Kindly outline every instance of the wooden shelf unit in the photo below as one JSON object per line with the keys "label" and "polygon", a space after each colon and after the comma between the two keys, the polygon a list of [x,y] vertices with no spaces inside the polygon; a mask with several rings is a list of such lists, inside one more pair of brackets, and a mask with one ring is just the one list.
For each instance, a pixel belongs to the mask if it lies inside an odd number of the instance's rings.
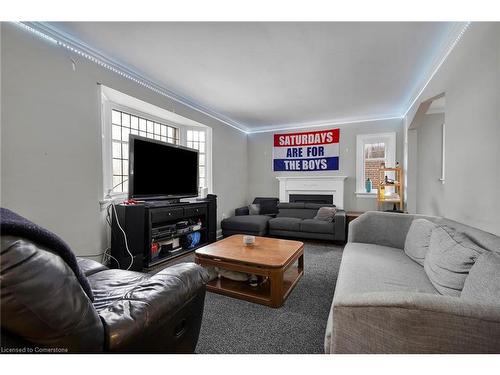
{"label": "wooden shelf unit", "polygon": [[[404,211],[404,184],[403,171],[401,167],[389,168],[379,168],[379,184],[377,187],[377,204],[378,210],[384,210],[384,203],[396,204],[398,210]],[[385,178],[389,172],[394,175],[394,183],[386,183]],[[393,193],[387,196],[387,191],[389,188]]]}

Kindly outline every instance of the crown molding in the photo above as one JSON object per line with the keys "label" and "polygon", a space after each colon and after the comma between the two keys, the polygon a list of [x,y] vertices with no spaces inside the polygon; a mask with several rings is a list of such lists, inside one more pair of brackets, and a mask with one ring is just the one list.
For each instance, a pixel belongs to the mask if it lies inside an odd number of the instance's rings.
{"label": "crown molding", "polygon": [[87,59],[94,63],[142,86],[173,101],[188,107],[198,112],[208,116],[222,123],[247,134],[250,129],[226,116],[221,114],[206,107],[190,98],[180,95],[157,83],[153,80],[137,72],[132,68],[118,62],[99,51],[79,40],[61,31],[45,22],[13,22],[25,30]]}
{"label": "crown molding", "polygon": [[424,82],[419,90],[414,90],[417,94],[412,95],[406,107],[406,109],[401,116],[406,117],[408,113],[422,94],[428,85],[460,40],[469,27],[472,22],[460,22],[455,25],[451,29],[446,40],[441,47],[441,53],[435,57],[428,72],[428,74]]}
{"label": "crown molding", "polygon": [[83,57],[156,93],[166,97],[173,101],[181,104],[246,134],[252,134],[290,130],[295,130],[336,125],[380,121],[384,120],[401,119],[405,117],[422,94],[427,86],[466,31],[470,25],[470,22],[464,22],[454,25],[451,29],[446,40],[441,47],[441,53],[434,58],[424,83],[419,90],[412,90],[417,93],[411,96],[403,114],[395,114],[379,116],[370,116],[346,118],[337,118],[316,122],[293,123],[284,125],[264,125],[253,129],[211,109],[206,107],[190,98],[180,95],[157,83],[152,79],[145,77],[133,69],[118,62],[79,40],[59,30],[46,22],[13,22],[17,25],[41,38],[53,43]]}
{"label": "crown molding", "polygon": [[402,115],[385,115],[381,116],[342,118],[338,118],[316,122],[310,122],[296,123],[284,125],[280,125],[272,127],[260,127],[254,130],[249,130],[248,134],[253,134],[271,132],[277,131],[296,130],[332,126],[369,122],[372,122],[388,120],[402,119]]}

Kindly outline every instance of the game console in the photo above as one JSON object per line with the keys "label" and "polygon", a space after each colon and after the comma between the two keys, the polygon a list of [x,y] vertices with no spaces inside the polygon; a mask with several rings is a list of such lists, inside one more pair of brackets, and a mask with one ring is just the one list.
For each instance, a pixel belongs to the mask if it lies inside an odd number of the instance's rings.
{"label": "game console", "polygon": [[177,229],[175,224],[171,224],[169,225],[162,226],[160,227],[152,228],[151,233],[152,238],[157,239],[166,238],[164,237],[169,237],[177,233]]}

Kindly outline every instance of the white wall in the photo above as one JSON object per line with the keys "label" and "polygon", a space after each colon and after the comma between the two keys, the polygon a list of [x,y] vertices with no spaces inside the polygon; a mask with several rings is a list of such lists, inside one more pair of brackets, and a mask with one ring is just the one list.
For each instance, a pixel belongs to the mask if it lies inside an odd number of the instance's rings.
{"label": "white wall", "polygon": [[[101,146],[100,133],[100,95],[97,82],[168,110],[172,109],[172,103],[165,98],[67,51],[22,30],[11,24],[3,23],[1,37],[2,60],[1,71],[2,77],[1,96],[2,100],[1,179],[1,204],[54,231],[70,244],[78,255],[100,254],[107,245],[105,225],[98,201],[103,197]],[[219,197],[218,217],[232,214],[234,208],[245,203],[247,194],[247,144],[246,135],[211,118],[182,105],[176,103],[174,112],[213,128],[213,171],[214,191]],[[76,60],[76,71],[72,70],[70,58]]]}
{"label": "white wall", "polygon": [[416,130],[407,130],[407,156],[406,174],[407,178],[406,185],[406,210],[411,214],[416,214],[417,184],[417,172],[418,168],[417,161],[418,153],[417,155],[418,147],[418,135]]}
{"label": "white wall", "polygon": [[[58,233],[81,255],[98,254],[107,246],[103,216],[98,203],[103,195],[98,82],[168,110],[173,106],[167,99],[139,86],[18,28],[5,22],[0,29],[1,49],[1,204],[18,212]],[[442,215],[500,235],[500,200],[498,196],[500,181],[500,25],[492,23],[472,24],[404,120],[408,125],[421,102],[443,92],[446,96],[447,145],[446,150],[447,170],[446,183],[443,187]],[[178,104],[174,108],[177,113],[213,128],[213,168],[214,192],[219,195],[219,218],[232,215],[234,208],[247,203],[256,196],[278,196],[277,176],[286,174],[272,172],[272,133],[260,133],[248,136],[196,111]],[[340,170],[331,174],[346,175],[345,207],[349,210],[375,209],[375,200],[355,197],[355,142],[356,134],[397,131],[397,161],[403,161],[403,130],[401,120],[384,121],[333,126],[341,128],[340,151]],[[76,60],[77,70],[73,72],[69,58]],[[415,198],[417,193],[408,186],[408,194]]]}
{"label": "white wall", "polygon": [[416,130],[412,130],[417,132],[417,190],[416,213],[439,216],[444,216],[444,186],[440,180],[442,169],[442,125],[444,122],[444,114],[429,114],[425,115],[421,125]]}
{"label": "white wall", "polygon": [[[442,210],[444,216],[496,234],[500,234],[500,199],[499,195],[500,177],[500,23],[473,23],[433,78],[407,116],[405,123],[410,124],[421,102],[444,92],[446,99],[445,115],[446,119],[446,181],[443,187]],[[421,197],[416,196],[417,203]]]}
{"label": "white wall", "polygon": [[[313,175],[340,175],[349,177],[345,180],[344,202],[345,210],[356,211],[376,210],[376,200],[372,198],[359,198],[355,196],[356,182],[356,135],[361,134],[366,134],[390,132],[396,132],[396,160],[402,163],[403,155],[403,124],[401,119],[348,124],[330,126],[322,129],[335,128],[340,128],[339,154],[339,171],[298,172],[273,172],[272,164],[273,132],[252,134],[248,135],[248,199],[249,203],[255,196],[270,196],[279,197],[277,176],[298,175],[302,176]],[[310,130],[318,130],[323,128],[315,128]]]}

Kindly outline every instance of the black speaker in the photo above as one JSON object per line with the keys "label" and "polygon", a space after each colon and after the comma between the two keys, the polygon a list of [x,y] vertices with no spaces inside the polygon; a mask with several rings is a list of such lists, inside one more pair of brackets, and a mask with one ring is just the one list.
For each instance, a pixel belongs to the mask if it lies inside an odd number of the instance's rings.
{"label": "black speaker", "polygon": [[208,194],[207,197],[208,204],[207,205],[207,214],[208,222],[207,229],[208,235],[207,239],[209,243],[214,243],[217,239],[217,196],[213,194]]}

